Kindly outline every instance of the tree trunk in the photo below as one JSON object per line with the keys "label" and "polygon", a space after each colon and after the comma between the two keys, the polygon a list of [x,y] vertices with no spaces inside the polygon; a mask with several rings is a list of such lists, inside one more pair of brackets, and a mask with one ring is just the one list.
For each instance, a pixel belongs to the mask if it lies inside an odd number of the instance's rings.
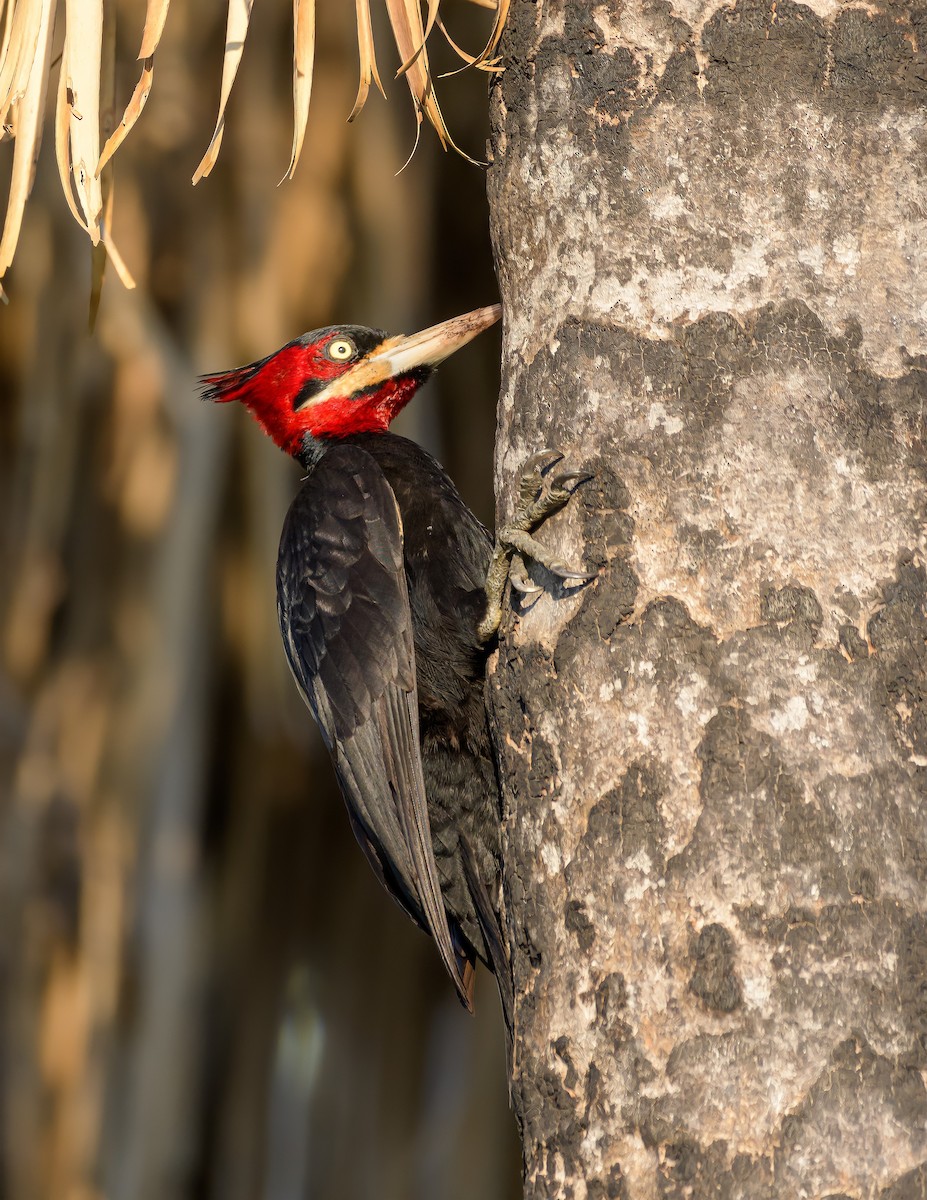
{"label": "tree trunk", "polygon": [[584,590],[549,593],[505,626],[493,681],[495,720],[507,783],[507,905],[517,996],[513,1100],[522,1127],[527,1197],[921,1198],[927,1194],[927,690],[925,380],[927,337],[923,9],[789,3],[575,5],[515,0],[493,103],[492,227],[507,321],[497,466],[501,516],[511,512],[518,469],[534,450],[553,445],[596,477],[540,535],[568,561],[582,557],[600,576]]}

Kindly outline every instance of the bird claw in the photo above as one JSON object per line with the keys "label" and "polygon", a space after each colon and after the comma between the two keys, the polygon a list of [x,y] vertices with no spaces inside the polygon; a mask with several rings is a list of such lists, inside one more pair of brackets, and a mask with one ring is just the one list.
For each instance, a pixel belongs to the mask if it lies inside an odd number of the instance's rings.
{"label": "bird claw", "polygon": [[533,454],[527,461],[523,469],[523,475],[531,474],[536,472],[542,475],[546,474],[552,467],[565,458],[564,454],[556,449],[547,447]]}
{"label": "bird claw", "polygon": [[579,487],[594,477],[590,472],[574,469],[549,473],[563,459],[563,455],[555,452],[546,452],[548,461],[545,470],[540,474],[532,470],[523,474],[520,490],[522,503],[513,518],[513,523],[529,531],[534,529],[548,517],[565,505]]}
{"label": "bird claw", "polygon": [[512,558],[509,570],[509,581],[513,589],[523,597],[530,597],[538,594],[544,589],[539,585],[533,582],[528,575],[524,561],[521,555],[515,554]]}
{"label": "bird claw", "polygon": [[529,458],[523,468],[519,484],[520,509],[526,509],[533,503],[537,501],[545,485],[545,475],[559,462],[563,460],[564,456],[561,452],[546,447]]}
{"label": "bird claw", "polygon": [[597,577],[597,573],[578,571],[558,561],[541,563],[552,575],[565,582],[573,582],[577,584],[589,583]]}
{"label": "bird claw", "polygon": [[564,505],[580,486],[595,477],[590,472],[578,470],[568,470],[550,474],[565,457],[562,452],[546,447],[529,458],[523,469],[519,485],[519,506],[512,523],[520,525],[524,518],[524,527],[529,530],[534,528],[550,515]]}
{"label": "bird claw", "polygon": [[478,630],[479,641],[486,642],[495,634],[502,612],[502,602],[506,580],[527,601],[535,597],[544,589],[528,578],[524,560],[525,556],[543,567],[564,585],[583,586],[596,578],[596,574],[576,570],[552,556],[547,549],[531,535],[548,517],[565,505],[580,486],[595,477],[587,471],[567,470],[551,473],[565,458],[561,452],[547,448],[536,453],[526,462],[519,484],[519,504],[510,524],[498,531],[492,562],[486,580],[487,610]]}
{"label": "bird claw", "polygon": [[[526,574],[524,570],[524,559],[527,558],[544,568],[547,572],[566,584],[582,585],[596,578],[596,574],[578,570],[554,557],[546,547],[530,534],[516,527],[507,527],[500,531],[499,540],[502,545],[508,547],[512,557],[512,564],[509,571],[509,577],[516,590],[525,593],[528,589],[523,586]],[[532,584],[531,591],[543,590]]]}
{"label": "bird claw", "polygon": [[[553,485],[563,490],[568,490],[571,496],[581,485],[595,478],[594,473],[584,471],[575,470],[563,472],[557,475],[553,481]],[[567,486],[572,483],[572,487]]]}

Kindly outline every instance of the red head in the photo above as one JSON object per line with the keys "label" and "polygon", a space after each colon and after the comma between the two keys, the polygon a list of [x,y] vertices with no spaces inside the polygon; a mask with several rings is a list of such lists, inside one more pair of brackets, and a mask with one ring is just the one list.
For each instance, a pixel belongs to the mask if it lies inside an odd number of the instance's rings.
{"label": "red head", "polygon": [[362,432],[384,432],[437,364],[500,318],[501,308],[497,305],[472,312],[408,337],[389,337],[381,331],[350,325],[329,327],[304,334],[265,359],[228,372],[200,377],[203,398],[221,402],[241,400],[279,447],[298,457],[303,453],[306,435],[316,438],[334,438]]}

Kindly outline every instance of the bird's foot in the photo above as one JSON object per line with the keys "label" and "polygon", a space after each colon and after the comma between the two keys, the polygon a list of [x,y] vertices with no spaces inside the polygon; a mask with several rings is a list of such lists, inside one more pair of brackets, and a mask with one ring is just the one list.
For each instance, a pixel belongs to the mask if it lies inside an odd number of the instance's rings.
{"label": "bird's foot", "polygon": [[487,605],[485,614],[478,628],[478,637],[482,643],[489,641],[497,632],[502,616],[502,603],[507,580],[523,596],[538,594],[542,589],[529,578],[524,560],[531,559],[562,581],[580,586],[591,581],[596,575],[572,568],[553,556],[532,534],[550,516],[565,506],[578,487],[592,478],[590,473],[578,471],[553,471],[564,459],[562,452],[546,449],[533,456],[526,464],[519,484],[519,505],[510,522],[498,531],[485,586]]}

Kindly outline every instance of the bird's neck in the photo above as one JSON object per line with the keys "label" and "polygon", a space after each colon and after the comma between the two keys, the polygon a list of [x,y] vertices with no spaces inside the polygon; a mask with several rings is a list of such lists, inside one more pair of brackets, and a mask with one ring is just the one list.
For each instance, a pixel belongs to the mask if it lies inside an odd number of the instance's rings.
{"label": "bird's neck", "polygon": [[308,473],[315,468],[331,446],[343,443],[361,443],[369,450],[371,446],[396,440],[396,436],[386,429],[349,431],[344,433],[318,436],[306,431],[301,435],[297,450],[292,452],[294,457]]}
{"label": "bird's neck", "polygon": [[327,448],[327,439],[318,438],[306,431],[302,436],[299,448],[293,455],[307,472],[313,470],[321,460]]}

